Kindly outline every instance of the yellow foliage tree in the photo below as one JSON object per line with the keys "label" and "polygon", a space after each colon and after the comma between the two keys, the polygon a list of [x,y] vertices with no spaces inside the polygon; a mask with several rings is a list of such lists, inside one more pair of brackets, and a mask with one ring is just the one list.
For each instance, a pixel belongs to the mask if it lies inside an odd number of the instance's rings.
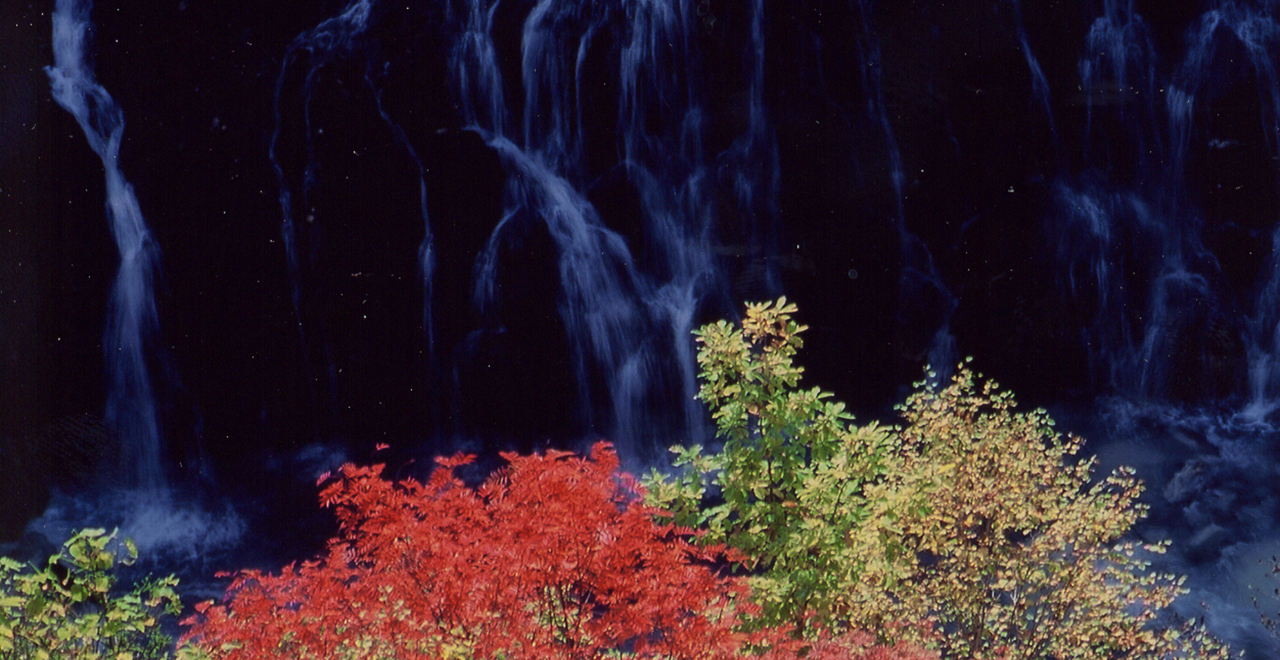
{"label": "yellow foliage tree", "polygon": [[944,628],[948,657],[1003,657],[1009,660],[1109,660],[1115,658],[1226,658],[1228,652],[1197,625],[1157,625],[1160,614],[1183,592],[1183,577],[1151,573],[1149,557],[1165,552],[1168,543],[1144,544],[1123,538],[1147,510],[1138,500],[1143,486],[1130,469],[1121,467],[1101,481],[1090,482],[1094,459],[1076,460],[1083,440],[1057,433],[1045,411],[1017,412],[1013,397],[988,381],[979,383],[967,365],[961,365],[952,381],[943,387],[920,386],[900,409],[906,421],[902,433],[906,472],[933,471],[939,475],[927,493],[929,505],[922,513],[902,523],[906,542],[915,548],[907,579],[888,594],[890,607],[906,617],[933,616]]}
{"label": "yellow foliage tree", "polygon": [[697,330],[703,385],[699,397],[711,406],[724,447],[710,454],[697,447],[673,448],[685,470],[673,479],[655,473],[648,480],[650,499],[670,512],[678,524],[703,526],[709,539],[734,545],[747,554],[767,623],[790,620],[802,629],[811,618],[823,628],[886,628],[899,622],[931,624],[919,641],[938,644],[944,658],[1025,660],[1222,659],[1228,651],[1192,622],[1181,624],[1159,618],[1183,591],[1182,578],[1150,572],[1150,556],[1165,552],[1166,545],[1131,542],[1124,537],[1147,510],[1138,500],[1142,484],[1124,467],[1099,481],[1092,481],[1093,460],[1076,460],[1083,441],[1057,433],[1045,411],[1018,412],[1012,395],[978,379],[966,363],[943,385],[920,384],[900,410],[903,426],[858,425],[827,392],[797,388],[802,368],[793,363],[804,327],[791,320],[796,308],[784,301],[749,305],[740,329],[722,321]]}

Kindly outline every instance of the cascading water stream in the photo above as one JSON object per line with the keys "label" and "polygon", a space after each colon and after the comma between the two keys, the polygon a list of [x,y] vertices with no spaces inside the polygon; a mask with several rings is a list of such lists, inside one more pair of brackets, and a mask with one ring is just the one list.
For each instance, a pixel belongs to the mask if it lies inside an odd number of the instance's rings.
{"label": "cascading water stream", "polygon": [[[486,9],[480,1],[469,4],[468,25],[453,52],[464,112],[506,164],[510,175],[503,221],[496,227],[476,269],[477,307],[484,311],[496,305],[497,256],[508,228],[534,215],[544,221],[559,251],[562,318],[570,337],[583,413],[602,407],[613,415],[604,428],[619,444],[641,446],[656,442],[645,413],[666,375],[676,373],[681,391],[684,433],[701,438],[702,414],[692,399],[696,390],[689,334],[696,311],[718,276],[708,246],[715,219],[714,204],[705,195],[708,164],[703,161],[701,109],[695,100],[690,6],[648,2],[597,6],[590,16],[575,7],[544,0],[531,9],[522,26],[521,75],[524,103],[518,145],[506,131],[502,81],[489,31],[497,3]],[[586,174],[584,126],[588,110],[582,91],[593,40],[604,35],[621,46],[617,61],[619,160],[602,178],[621,180],[635,190],[644,229],[639,238],[651,257],[647,264],[636,264],[624,239],[609,229],[580,191],[598,184],[601,177]],[[649,328],[666,328],[675,357],[665,356],[645,337]],[[609,401],[592,401],[587,385],[594,370],[604,373]],[[761,140],[764,130],[757,91],[748,141]],[[663,116],[650,115],[652,106],[664,109]],[[749,196],[756,186],[741,186]],[[654,124],[668,128],[653,134]]]}
{"label": "cascading water stream", "polygon": [[1033,93],[1044,112],[1049,123],[1049,129],[1054,138],[1056,146],[1058,137],[1049,82],[1038,59],[1031,48],[1023,19],[1021,6],[1018,0],[1012,0],[1016,20],[1018,40],[1021,51],[1031,74]]}
{"label": "cascading water stream", "polygon": [[[1259,118],[1273,161],[1280,157],[1280,82],[1277,78],[1276,58],[1280,55],[1280,25],[1275,16],[1247,8],[1235,2],[1224,2],[1219,7],[1203,14],[1199,28],[1190,39],[1193,47],[1183,65],[1182,74],[1191,93],[1186,106],[1192,105],[1195,91],[1210,85],[1209,73],[1222,39],[1228,34],[1242,47],[1257,82],[1261,114]],[[1269,274],[1256,299],[1254,313],[1247,323],[1248,377],[1248,402],[1241,415],[1244,421],[1261,421],[1280,406],[1280,318],[1280,228],[1272,233],[1272,253],[1265,267]],[[1276,164],[1273,183],[1280,188],[1280,164]]]}
{"label": "cascading water stream", "polygon": [[[377,37],[371,33],[371,16],[388,10],[373,0],[361,0],[293,40],[276,85],[276,125],[270,154],[281,186],[284,236],[304,352],[328,356],[328,330],[309,328],[308,301],[325,294],[307,280],[316,245],[303,246],[303,237],[323,226],[313,196],[322,159],[315,145],[321,130],[312,125],[312,101],[329,71],[353,62],[362,66],[379,115],[417,167],[425,235],[420,252],[425,327],[433,373],[453,373],[455,388],[469,361],[487,360],[475,352],[483,346],[503,345],[512,332],[506,278],[521,278],[506,261],[529,235],[546,235],[555,249],[557,310],[572,362],[581,432],[606,435],[632,456],[650,460],[673,436],[701,440],[706,416],[694,399],[697,388],[691,331],[704,305],[724,295],[723,259],[712,246],[718,241],[735,241],[727,253],[746,260],[744,277],[759,297],[780,293],[776,239],[778,152],[764,100],[764,2],[755,0],[746,8],[741,132],[718,152],[708,148],[704,72],[696,36],[708,24],[705,3],[640,1],[595,3],[589,7],[546,0],[521,8],[498,1],[460,0],[442,6],[450,82],[462,126],[479,136],[502,165],[506,177],[501,216],[474,260],[471,300],[483,323],[456,346],[435,346],[431,322],[435,240],[429,221],[424,136],[450,130],[410,124],[382,99],[387,73],[375,65]],[[518,60],[503,59],[494,41],[495,24],[520,16]],[[616,150],[589,149],[587,134],[608,121],[598,104],[616,111]],[[594,204],[599,199],[632,199],[630,210],[603,216]],[[467,420],[453,419],[459,433],[468,435]],[[298,108],[285,104],[298,92]]]}
{"label": "cascading water stream", "polygon": [[942,317],[935,328],[925,353],[926,363],[931,369],[930,381],[936,384],[950,378],[959,359],[956,340],[950,329],[951,319],[959,303],[948,288],[934,262],[934,258],[925,242],[908,228],[905,204],[905,167],[884,100],[883,79],[880,48],[872,26],[872,3],[868,0],[859,0],[853,5],[855,13],[860,19],[861,34],[858,41],[860,67],[859,74],[868,115],[881,129],[889,165],[888,175],[895,209],[894,224],[897,230],[903,263],[900,285],[900,305],[903,310],[912,310],[922,305],[937,305],[941,309],[916,309],[914,315],[900,318],[899,323],[905,325],[916,322],[917,318]]}
{"label": "cascading water stream", "polygon": [[119,154],[124,128],[123,114],[108,92],[97,82],[88,62],[90,0],[58,0],[53,17],[54,66],[46,68],[56,102],[77,119],[91,148],[101,158],[106,178],[106,213],[121,260],[112,289],[107,323],[103,338],[108,384],[106,418],[119,434],[122,449],[119,461],[120,480],[124,486],[150,491],[162,490],[166,484],[160,425],[148,362],[159,323],[152,287],[157,267],[158,249],[148,229],[132,187],[119,167]]}
{"label": "cascading water stream", "polygon": [[[1067,291],[1097,315],[1084,334],[1096,370],[1119,391],[1141,397],[1203,399],[1242,393],[1234,367],[1234,335],[1246,334],[1250,409],[1261,412],[1271,398],[1275,318],[1273,298],[1276,277],[1263,287],[1255,304],[1233,300],[1224,287],[1222,265],[1206,244],[1204,221],[1195,201],[1187,197],[1190,152],[1207,131],[1203,109],[1222,86],[1224,68],[1232,78],[1250,77],[1243,66],[1231,65],[1219,51],[1229,47],[1246,58],[1257,86],[1265,134],[1275,154],[1277,109],[1280,105],[1274,63],[1277,30],[1268,8],[1227,0],[1201,15],[1199,26],[1188,34],[1186,55],[1167,80],[1157,74],[1161,70],[1147,24],[1129,1],[1109,0],[1089,31],[1079,69],[1086,121],[1079,173],[1060,176],[1054,188],[1059,218],[1052,224]],[[1247,330],[1236,326],[1237,308],[1256,308]]]}
{"label": "cascading water stream", "polygon": [[159,250],[144,219],[132,185],[126,179],[118,163],[124,128],[123,111],[96,79],[87,62],[91,28],[89,0],[58,0],[53,16],[54,65],[46,69],[55,101],[76,118],[89,144],[102,161],[106,177],[106,213],[121,260],[111,292],[103,341],[108,382],[105,418],[118,435],[120,451],[109,481],[109,501],[61,497],[54,499],[42,517],[33,522],[33,528],[56,544],[69,537],[74,528],[109,521],[155,561],[172,553],[184,553],[190,563],[239,541],[244,523],[228,504],[215,520],[205,510],[177,500],[171,487],[151,365],[166,358],[156,340],[159,324],[153,286],[158,267]]}
{"label": "cascading water stream", "polygon": [[494,14],[498,7],[498,2],[486,3],[479,0],[472,0],[466,4],[467,19],[452,52],[452,69],[457,73],[456,84],[463,109],[466,125],[481,128],[495,135],[506,135],[507,112],[502,87],[502,81],[491,33]]}
{"label": "cascading water stream", "polygon": [[[313,144],[312,101],[320,72],[336,59],[350,55],[357,48],[359,38],[366,29],[373,0],[355,0],[348,5],[342,13],[297,36],[290,45],[276,82],[273,108],[275,124],[271,139],[268,155],[276,175],[279,188],[278,198],[282,213],[281,232],[288,267],[294,311],[298,321],[299,338],[305,352],[310,348],[307,325],[304,320],[303,275],[300,253],[300,226],[314,222],[315,210],[310,204],[309,198],[316,183],[317,161]],[[291,63],[303,57],[308,58],[303,84],[303,128],[306,151],[305,165],[299,180],[293,180],[299,174],[286,171],[279,155],[284,127],[281,102]],[[315,400],[314,383],[317,377],[310,372],[306,378]],[[304,370],[312,367],[309,361]],[[333,378],[330,367],[330,386]]]}

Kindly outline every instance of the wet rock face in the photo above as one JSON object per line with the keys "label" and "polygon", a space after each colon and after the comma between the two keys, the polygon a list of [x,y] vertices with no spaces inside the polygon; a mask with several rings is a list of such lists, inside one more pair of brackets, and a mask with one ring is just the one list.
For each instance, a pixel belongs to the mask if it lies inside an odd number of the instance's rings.
{"label": "wet rock face", "polygon": [[1173,537],[1179,552],[1185,552],[1188,559],[1196,564],[1213,564],[1234,546],[1243,546],[1267,536],[1275,519],[1280,501],[1271,485],[1276,475],[1275,467],[1258,461],[1255,452],[1259,438],[1257,428],[1233,427],[1209,416],[1189,416],[1168,424],[1158,423],[1150,428],[1153,439],[1163,441],[1164,457],[1160,459],[1165,468],[1150,470],[1147,479],[1161,485],[1160,473],[1167,470],[1168,477],[1162,481],[1159,499],[1152,501],[1152,517],[1156,527],[1166,526],[1161,533]]}
{"label": "wet rock face", "polygon": [[1198,456],[1188,461],[1164,486],[1163,493],[1166,500],[1174,504],[1183,504],[1199,496],[1214,477],[1214,472],[1221,462]]}
{"label": "wet rock face", "polygon": [[43,448],[24,438],[0,437],[6,448],[0,460],[0,474],[4,474],[9,483],[4,497],[5,505],[0,512],[0,543],[11,542],[19,539],[28,521],[43,512],[49,501],[49,480],[48,467],[41,453]]}
{"label": "wet rock face", "polygon": [[0,471],[7,483],[0,498],[5,503],[0,509],[0,542],[16,541],[20,538],[28,521],[42,513],[50,501],[50,489],[54,487],[71,491],[100,486],[119,486],[127,480],[114,469],[118,464],[112,459],[120,454],[120,438],[100,415],[81,414],[66,416],[45,424],[28,435],[19,437],[0,437],[4,451],[0,452]]}

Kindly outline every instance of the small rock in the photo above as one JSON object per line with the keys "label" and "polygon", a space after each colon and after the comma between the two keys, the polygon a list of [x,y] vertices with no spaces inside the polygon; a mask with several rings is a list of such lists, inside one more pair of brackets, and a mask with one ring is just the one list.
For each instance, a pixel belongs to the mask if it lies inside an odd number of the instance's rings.
{"label": "small rock", "polygon": [[1205,559],[1217,554],[1221,550],[1221,546],[1227,542],[1231,536],[1230,531],[1224,527],[1216,524],[1209,524],[1196,532],[1189,541],[1189,551],[1192,557],[1198,559]]}

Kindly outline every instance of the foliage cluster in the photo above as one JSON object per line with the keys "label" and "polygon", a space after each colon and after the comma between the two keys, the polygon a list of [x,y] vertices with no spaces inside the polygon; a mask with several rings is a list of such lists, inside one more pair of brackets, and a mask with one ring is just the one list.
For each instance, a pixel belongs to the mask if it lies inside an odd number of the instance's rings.
{"label": "foliage cluster", "polygon": [[409,479],[395,484],[379,477],[383,465],[364,468],[348,465],[322,490],[322,502],[337,509],[341,535],[331,541],[326,558],[289,567],[279,576],[249,570],[236,576],[222,604],[202,603],[183,641],[195,643],[183,654],[230,660],[267,657],[314,658],[729,658],[748,646],[769,643],[767,632],[749,636],[737,630],[740,610],[751,610],[743,580],[722,575],[711,564],[723,559],[720,547],[691,544],[688,532],[656,522],[656,511],[639,500],[630,479],[617,475],[617,455],[601,442],[586,459],[555,451],[543,456],[503,455],[510,463],[475,490],[465,486],[453,472],[472,457],[444,458],[425,485]]}
{"label": "foliage cluster", "polygon": [[115,565],[132,563],[137,558],[137,548],[125,541],[126,555],[118,558],[116,532],[88,528],[75,535],[41,567],[23,564],[0,556],[0,659],[11,660],[141,660],[169,657],[173,642],[161,629],[160,618],[179,613],[179,602],[175,589],[178,580],[172,576],[158,580],[143,580],[127,593],[115,594]]}
{"label": "foliage cluster", "polygon": [[[1183,590],[1181,578],[1149,572],[1150,558],[1166,545],[1129,542],[1125,536],[1144,513],[1140,483],[1127,468],[1095,480],[1092,460],[1079,460],[1080,439],[1059,435],[1044,411],[1019,411],[1012,397],[962,365],[948,383],[920,384],[899,410],[902,425],[859,424],[828,392],[798,387],[803,369],[794,363],[804,330],[787,301],[750,305],[740,326],[721,321],[698,330],[701,398],[712,410],[722,447],[673,447],[682,470],[671,478],[655,472],[642,485],[618,470],[617,455],[603,442],[583,458],[555,450],[542,456],[503,455],[509,464],[472,489],[455,474],[472,456],[442,457],[427,482],[384,480],[383,465],[343,468],[322,478],[321,503],[336,510],[340,530],[321,558],[288,566],[279,574],[248,570],[235,574],[223,600],[198,604],[176,652],[184,660],[276,657],[363,660],[412,659],[760,658],[764,660],[1106,660],[1223,659],[1229,653],[1198,626],[1160,619]],[[114,596],[115,535],[91,529],[76,536],[40,571],[0,558],[0,658],[166,658],[174,648],[158,630],[157,616],[177,609],[172,576]],[[730,567],[745,567],[747,577],[731,576]]]}
{"label": "foliage cluster", "polygon": [[700,447],[672,448],[685,471],[672,479],[656,473],[647,480],[651,502],[670,511],[677,524],[706,527],[706,539],[738,548],[751,558],[752,586],[763,606],[762,624],[817,619],[834,626],[883,628],[894,622],[928,623],[937,634],[943,658],[1073,659],[1226,657],[1226,651],[1196,625],[1156,627],[1157,617],[1183,591],[1180,577],[1148,573],[1149,557],[1165,547],[1122,540],[1145,510],[1138,498],[1142,486],[1126,468],[1092,482],[1092,460],[1074,460],[1082,441],[1057,434],[1044,411],[1018,412],[1011,395],[977,379],[963,363],[949,384],[921,384],[901,408],[902,427],[860,426],[827,392],[797,388],[802,369],[793,362],[804,328],[791,319],[796,307],[783,301],[750,305],[740,328],[722,321],[697,331],[703,383],[699,396],[712,408],[724,448],[709,454]]}
{"label": "foliage cluster", "polygon": [[879,596],[869,595],[863,585],[881,587],[900,575],[898,558],[907,551],[896,521],[923,510],[922,488],[907,488],[917,476],[904,473],[898,435],[876,424],[855,426],[843,405],[821,390],[796,388],[803,369],[792,361],[802,343],[802,327],[790,317],[796,307],[783,303],[776,305],[751,305],[740,329],[724,321],[696,330],[703,384],[698,397],[710,406],[724,448],[709,455],[700,446],[674,447],[676,466],[690,467],[673,480],[655,470],[646,481],[651,502],[672,513],[676,524],[706,528],[708,540],[741,549],[759,575],[753,579],[753,591],[764,609],[764,623],[789,622],[802,628],[812,615],[828,620],[882,624],[871,616]]}

